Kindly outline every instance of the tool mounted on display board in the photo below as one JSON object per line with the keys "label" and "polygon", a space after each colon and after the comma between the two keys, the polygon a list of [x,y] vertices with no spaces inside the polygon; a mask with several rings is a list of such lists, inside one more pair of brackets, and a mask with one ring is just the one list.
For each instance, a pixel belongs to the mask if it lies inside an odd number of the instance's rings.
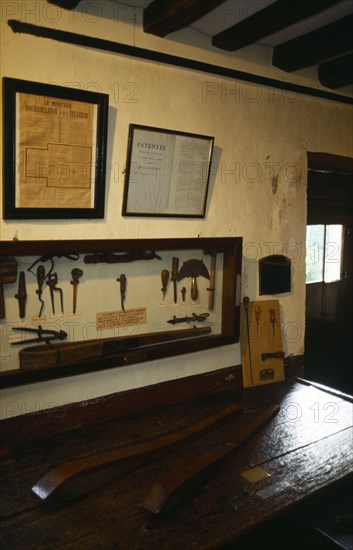
{"label": "tool mounted on display board", "polygon": [[169,278],[169,272],[167,269],[163,269],[161,273],[161,277],[162,287],[161,289],[163,297],[163,302],[165,299],[166,295],[168,286]]}
{"label": "tool mounted on display board", "polygon": [[251,387],[285,380],[284,379],[284,360],[285,354],[282,348],[282,344],[279,300],[250,301],[249,297],[244,296],[241,310],[241,347],[243,378],[244,387]]}
{"label": "tool mounted on display board", "polygon": [[209,293],[208,309],[211,311],[214,309],[215,296],[216,274],[217,251],[217,249],[210,249],[208,250],[204,250],[205,254],[209,254],[211,258],[210,273],[210,283],[208,288],[206,289]]}
{"label": "tool mounted on display board", "polygon": [[[188,339],[196,339],[211,334],[211,327],[193,327],[191,328],[174,330],[142,334],[116,338],[107,338],[81,341],[57,343],[53,343],[27,347],[20,350],[19,354],[20,368],[24,370],[37,370],[43,368],[61,367],[67,365],[78,365],[84,361],[94,361],[96,358],[125,353],[131,350],[135,351],[143,347],[145,351],[147,346],[152,346],[156,344],[177,341],[182,341]],[[42,336],[47,334],[60,339],[60,334],[64,335],[63,331],[58,332],[41,330],[38,337],[42,339],[33,341],[47,341],[47,338]],[[26,331],[34,332],[38,333],[38,329],[26,329]],[[124,358],[124,364],[128,364],[128,354]],[[19,343],[29,343],[24,341]]]}
{"label": "tool mounted on display board", "polygon": [[173,293],[174,303],[177,303],[177,286],[178,276],[179,262],[179,258],[173,256],[172,261],[171,280],[173,283]]}
{"label": "tool mounted on display board", "polygon": [[16,282],[17,276],[18,264],[15,258],[11,257],[0,257],[0,319],[4,319],[6,317],[5,306],[4,290],[3,285],[12,283]]}
{"label": "tool mounted on display board", "polygon": [[202,276],[207,279],[211,279],[207,268],[203,261],[198,259],[191,259],[186,261],[185,261],[179,271],[177,279],[179,281],[186,277],[191,278],[191,297],[193,301],[197,300],[199,296],[197,281],[197,277]]}
{"label": "tool mounted on display board", "polygon": [[79,284],[79,279],[83,276],[83,272],[82,270],[78,268],[74,268],[71,272],[72,279],[70,282],[71,285],[73,285],[73,314],[77,313],[76,312],[77,302],[77,288]]}
{"label": "tool mounted on display board", "polygon": [[126,295],[127,279],[125,275],[126,274],[121,274],[119,278],[117,278],[117,282],[121,283],[120,284],[120,296],[121,308],[123,312],[125,312],[124,301],[125,303]]}
{"label": "tool mounted on display board", "polygon": [[130,262],[142,260],[150,260],[154,259],[161,260],[162,258],[153,250],[146,250],[142,251],[132,251],[118,254],[109,252],[105,252],[90,254],[84,256],[84,263],[89,264],[106,263],[110,264]]}
{"label": "tool mounted on display board", "polygon": [[19,308],[19,317],[24,319],[25,315],[25,309],[27,297],[26,286],[25,275],[24,271],[21,271],[19,275],[18,290],[17,294],[15,294],[15,298],[18,300]]}

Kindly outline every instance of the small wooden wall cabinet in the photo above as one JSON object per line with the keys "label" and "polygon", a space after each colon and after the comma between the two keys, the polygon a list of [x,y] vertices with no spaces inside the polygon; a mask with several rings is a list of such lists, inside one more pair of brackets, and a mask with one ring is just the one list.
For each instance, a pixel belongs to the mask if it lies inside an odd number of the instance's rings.
{"label": "small wooden wall cabinet", "polygon": [[[17,280],[3,286],[7,316],[0,321],[1,338],[3,347],[0,378],[1,387],[15,386],[133,364],[233,344],[239,340],[240,294],[240,285],[242,254],[242,237],[219,237],[215,238],[185,238],[118,240],[78,240],[4,241],[0,243],[0,257],[4,266],[11,257],[16,259],[18,266]],[[118,280],[121,274],[126,274],[127,286],[125,311],[133,311],[135,307],[145,310],[147,321],[135,328],[138,333],[148,334],[181,328],[182,324],[172,323],[170,319],[188,317],[183,326],[191,328],[194,324],[191,319],[193,314],[203,315],[205,320],[202,324],[212,327],[210,333],[197,338],[158,343],[101,357],[96,357],[64,365],[27,370],[20,368],[18,357],[19,350],[26,346],[25,337],[20,346],[13,346],[10,335],[13,327],[37,327],[40,323],[43,329],[55,327],[65,330],[72,318],[72,305],[73,287],[70,282],[72,267],[83,269],[84,275],[78,288],[79,312],[74,318],[76,326],[85,320],[85,327],[95,328],[98,313],[121,309]],[[216,256],[215,306],[210,310],[209,293],[210,281],[203,277],[198,278],[200,291],[198,301],[190,298],[191,278],[187,277],[178,282],[178,295],[177,304],[173,299],[173,284],[169,278],[168,295],[163,298],[161,290],[161,271],[172,269],[172,258],[179,257],[179,270],[189,258],[203,261],[210,274],[212,266],[211,259]],[[28,273],[28,267],[37,259],[48,270],[51,264],[50,257],[54,259],[55,269],[59,274],[58,287],[62,288],[65,296],[65,306],[54,318],[48,287],[44,287],[46,294],[45,316],[36,320],[39,305],[35,269]],[[100,261],[89,265],[85,259],[86,255],[125,255],[153,250],[161,259],[128,261],[110,264]],[[17,295],[20,271],[24,272],[26,278],[28,301],[24,318],[19,319]],[[115,327],[115,333],[108,330],[94,331],[93,338],[106,337],[121,337],[121,327]],[[69,332],[67,341],[72,342],[92,338],[87,330],[81,329],[75,338]],[[74,255],[79,258],[74,263],[68,259],[68,255]],[[186,299],[180,293],[183,286]],[[16,358],[10,362],[9,357]]]}

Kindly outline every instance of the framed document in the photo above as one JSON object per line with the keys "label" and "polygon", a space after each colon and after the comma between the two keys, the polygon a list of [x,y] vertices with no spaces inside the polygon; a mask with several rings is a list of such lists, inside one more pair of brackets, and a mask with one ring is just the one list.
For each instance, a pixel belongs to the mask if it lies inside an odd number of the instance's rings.
{"label": "framed document", "polygon": [[128,148],[122,213],[126,216],[159,216],[204,218],[205,214],[214,140],[214,137],[131,124],[129,130]]}
{"label": "framed document", "polygon": [[4,219],[104,218],[106,148],[107,136],[108,95],[104,94],[9,78],[3,78],[4,131],[4,159],[3,182],[4,188],[3,215]]}

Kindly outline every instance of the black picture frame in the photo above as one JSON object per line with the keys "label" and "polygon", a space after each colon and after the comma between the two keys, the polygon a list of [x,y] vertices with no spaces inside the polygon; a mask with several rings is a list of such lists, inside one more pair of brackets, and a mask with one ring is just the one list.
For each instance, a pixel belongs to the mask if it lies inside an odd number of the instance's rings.
{"label": "black picture frame", "polygon": [[122,211],[123,216],[183,217],[188,218],[205,218],[214,141],[214,137],[168,129],[158,128],[136,124],[130,124],[129,128],[128,145]]}
{"label": "black picture frame", "polygon": [[3,219],[77,219],[104,218],[106,157],[109,96],[105,94],[54,85],[3,77],[3,100],[4,124],[3,128],[4,146],[3,173]]}

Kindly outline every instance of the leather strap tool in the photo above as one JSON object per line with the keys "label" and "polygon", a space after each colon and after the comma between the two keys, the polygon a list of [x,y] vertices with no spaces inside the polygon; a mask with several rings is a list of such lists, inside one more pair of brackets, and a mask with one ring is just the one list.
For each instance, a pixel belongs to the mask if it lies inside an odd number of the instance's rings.
{"label": "leather strap tool", "polygon": [[89,264],[106,263],[110,264],[115,263],[122,263],[135,261],[140,260],[147,260],[156,259],[161,260],[161,257],[153,251],[144,250],[142,251],[133,251],[119,254],[115,254],[110,252],[103,252],[99,253],[91,254],[84,256],[84,263]]}
{"label": "leather strap tool", "polygon": [[21,271],[19,275],[18,291],[15,297],[18,300],[19,304],[19,314],[20,318],[24,318],[25,316],[25,306],[27,298],[25,275],[24,271]]}

